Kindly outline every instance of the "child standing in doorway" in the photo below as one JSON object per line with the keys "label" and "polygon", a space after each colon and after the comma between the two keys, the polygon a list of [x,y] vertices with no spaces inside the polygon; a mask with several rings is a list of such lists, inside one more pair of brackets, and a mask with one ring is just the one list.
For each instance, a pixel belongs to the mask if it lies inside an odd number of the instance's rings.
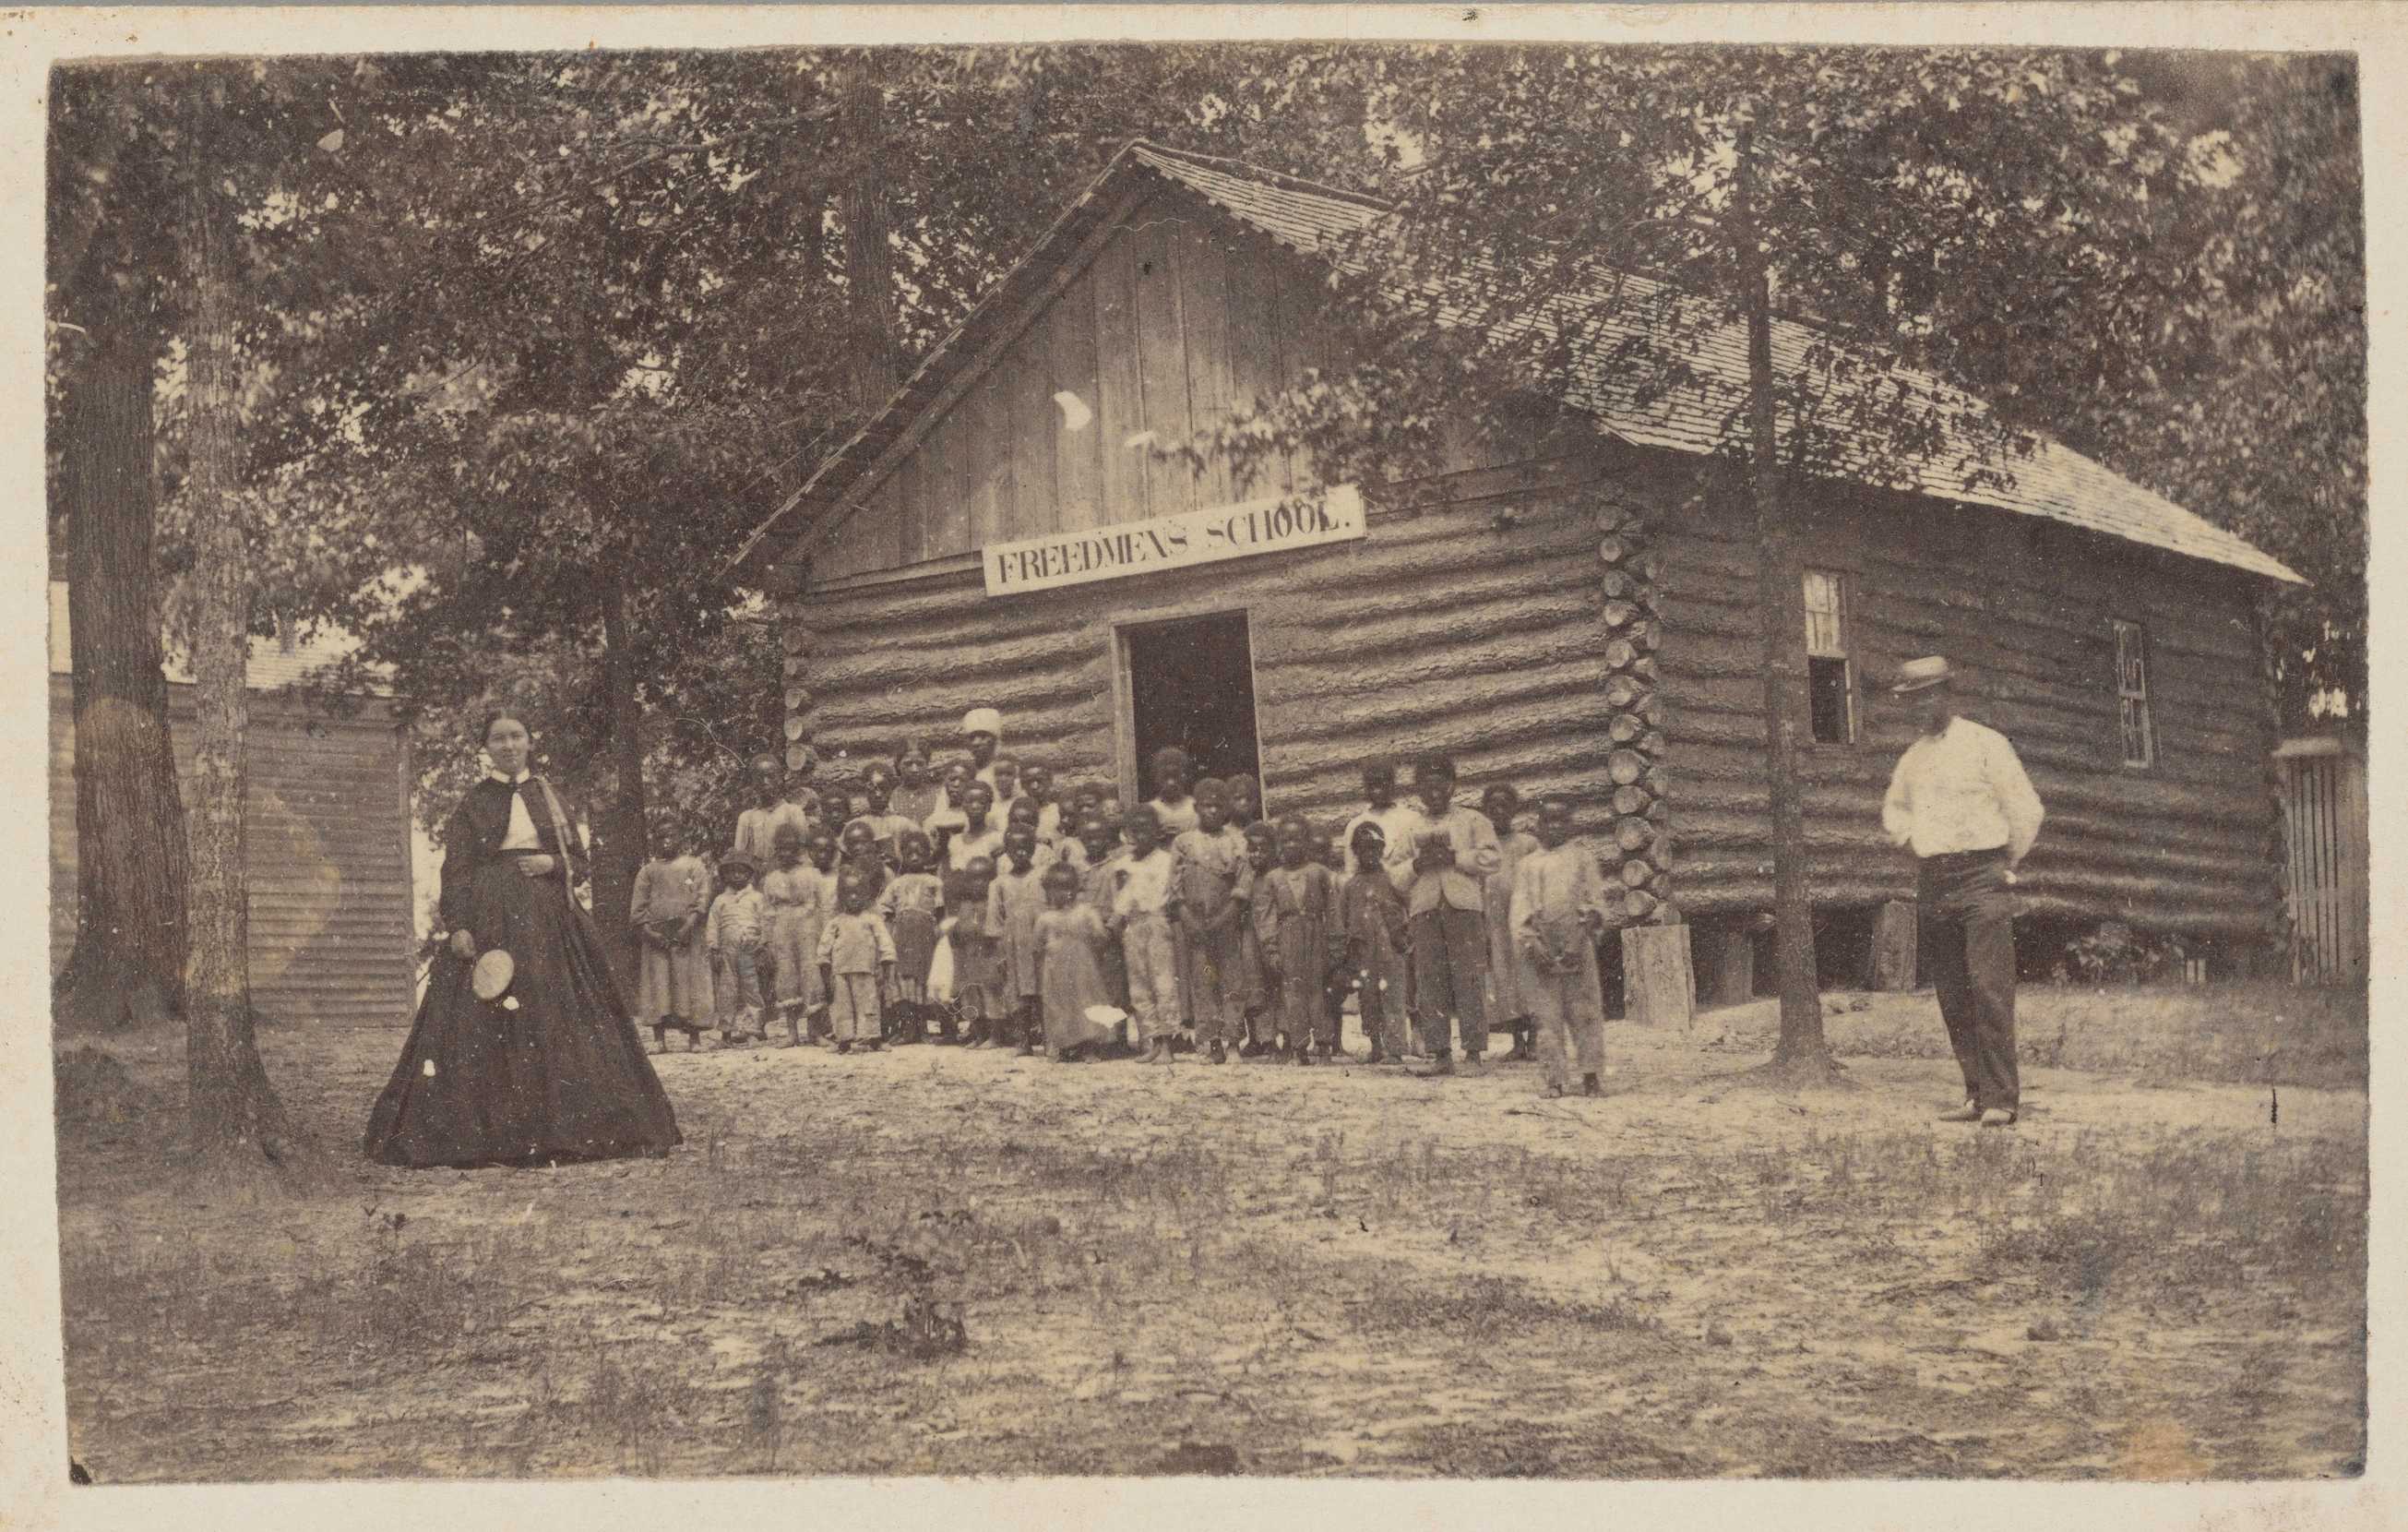
{"label": "child standing in doorway", "polygon": [[1540,1048],[1549,1097],[1564,1094],[1570,1063],[1576,1063],[1584,1095],[1602,1096],[1603,997],[1595,945],[1610,921],[1603,877],[1591,852],[1572,840],[1572,808],[1569,800],[1552,793],[1540,802],[1535,838],[1540,847],[1520,861],[1510,903],[1516,955],[1524,965],[1523,985],[1540,1032]]}
{"label": "child standing in doorway", "polygon": [[853,864],[839,874],[838,912],[824,927],[817,954],[822,980],[830,996],[830,1018],[838,1053],[850,1053],[855,1046],[875,1051],[882,1042],[882,995],[892,979],[896,955],[890,933],[869,905],[877,893],[867,870]]}
{"label": "child standing in doorway", "polygon": [[1190,759],[1184,750],[1172,746],[1155,751],[1151,763],[1155,797],[1146,805],[1154,811],[1158,828],[1158,838],[1166,842],[1196,825],[1196,812],[1191,792],[1193,771]]}
{"label": "child standing in doorway", "polygon": [[1208,1050],[1209,1062],[1225,1062],[1229,1046],[1242,1043],[1243,1016],[1237,946],[1242,908],[1236,897],[1236,888],[1245,865],[1241,834],[1234,844],[1226,831],[1226,795],[1221,782],[1207,777],[1193,790],[1197,825],[1172,841],[1172,880],[1180,942],[1177,947],[1182,989],[1198,1046]]}

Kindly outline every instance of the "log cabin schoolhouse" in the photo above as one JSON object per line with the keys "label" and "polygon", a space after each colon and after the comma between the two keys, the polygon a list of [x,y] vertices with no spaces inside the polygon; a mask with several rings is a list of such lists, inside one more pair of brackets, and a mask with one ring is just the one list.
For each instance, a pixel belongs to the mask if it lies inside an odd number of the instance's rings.
{"label": "log cabin schoolhouse", "polygon": [[[413,860],[409,754],[390,696],[375,685],[337,713],[282,691],[341,656],[346,643],[322,639],[290,644],[255,637],[250,655],[251,715],[245,748],[250,976],[253,1006],[266,1020],[324,1026],[393,1026],[407,1023],[414,1007]],[[78,852],[74,711],[65,584],[50,585],[49,738],[50,742],[50,951],[53,976],[64,967],[76,940]],[[166,658],[170,741],[179,782],[191,772],[196,726],[194,687],[173,649]]]}
{"label": "log cabin schoolhouse", "polygon": [[[1332,245],[1388,212],[1373,199],[1143,142],[1128,145],[887,404],[750,539],[736,567],[779,602],[790,751],[885,756],[907,735],[946,745],[965,707],[1001,708],[1011,752],[1141,801],[1140,765],[1161,744],[1186,746],[1203,773],[1256,772],[1268,810],[1332,819],[1356,805],[1366,759],[1441,748],[1456,758],[1468,797],[1491,781],[1569,793],[1632,923],[1690,924],[1701,947],[1747,944],[1772,898],[1756,562],[1752,503],[1722,441],[1745,376],[1742,331],[1709,336],[1698,359],[1725,390],[1630,405],[1603,379],[1533,412],[1528,441],[1472,449],[1408,510],[1369,485],[1332,485],[1311,512],[1283,510],[1282,496],[1318,481],[1301,454],[1250,484],[1149,456],[1268,394],[1346,364],[1348,339],[1326,295]],[[2272,682],[2258,599],[2294,572],[2230,533],[2063,446],[2045,441],[2002,474],[1965,476],[1958,454],[1938,453],[1911,486],[1791,478],[1784,486],[1804,584],[1812,704],[1799,734],[1812,884],[1828,980],[1861,973],[1873,911],[1914,893],[1913,864],[1880,833],[1879,801],[1914,728],[1881,690],[1906,658],[1944,652],[1960,671],[1966,712],[2013,739],[2050,812],[2022,880],[2027,923],[2121,921],[2210,945],[2264,939],[2282,904]],[[1775,367],[1801,367],[1813,332],[1778,321]]]}

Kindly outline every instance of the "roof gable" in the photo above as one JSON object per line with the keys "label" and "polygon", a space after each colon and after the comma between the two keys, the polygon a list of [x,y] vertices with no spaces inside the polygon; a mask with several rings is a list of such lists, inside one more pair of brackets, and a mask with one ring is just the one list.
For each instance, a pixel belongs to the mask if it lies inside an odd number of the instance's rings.
{"label": "roof gable", "polygon": [[[776,543],[838,510],[869,483],[911,427],[912,417],[957,384],[964,370],[992,359],[995,334],[1025,306],[1045,296],[1045,281],[1066,253],[1110,217],[1131,176],[1157,177],[1193,192],[1249,227],[1299,253],[1342,262],[1345,241],[1394,214],[1383,204],[1235,162],[1167,150],[1140,140],[1125,148],[949,339],[927,355],[896,396],[746,541],[736,565],[758,572]],[[2297,573],[2241,538],[2060,443],[2040,437],[2031,455],[1998,468],[1985,465],[1971,437],[1950,428],[1942,449],[1901,463],[1908,487],[1929,496],[2039,517],[2279,580],[2304,584]],[[1564,398],[1629,442],[1696,455],[1723,449],[1746,395],[1746,346],[1740,325],[1709,329],[1691,359],[1705,386],[1641,402],[1615,383],[1602,359],[1580,372]],[[1831,434],[1849,477],[1892,488],[1898,482],[1874,465],[1896,462],[1879,433],[1842,398],[1829,398],[1814,427]],[[1894,382],[1969,417],[1986,412],[1981,400],[1939,380],[1863,353],[1873,376]],[[1806,325],[1779,319],[1772,337],[1775,368],[1792,374],[1804,370],[1810,350],[1831,342]],[[1451,324],[1478,324],[1478,314],[1447,314]]]}

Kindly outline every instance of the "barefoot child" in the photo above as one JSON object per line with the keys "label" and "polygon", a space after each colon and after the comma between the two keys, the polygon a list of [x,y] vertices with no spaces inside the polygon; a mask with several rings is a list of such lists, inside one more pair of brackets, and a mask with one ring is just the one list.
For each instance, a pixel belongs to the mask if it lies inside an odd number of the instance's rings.
{"label": "barefoot child", "polygon": [[760,891],[752,887],[754,866],[743,853],[732,851],[721,860],[719,873],[724,888],[712,903],[707,922],[707,947],[721,976],[715,986],[722,1047],[732,1047],[743,1035],[753,1034],[766,1041],[758,963],[765,932],[765,908]]}
{"label": "barefoot child", "polygon": [[1342,921],[1347,942],[1348,964],[1356,976],[1360,1021],[1369,1047],[1369,1062],[1399,1062],[1404,1059],[1406,1018],[1403,951],[1406,937],[1407,903],[1385,873],[1385,840],[1377,821],[1364,820],[1355,824],[1353,845],[1354,872],[1341,890]]}
{"label": "barefoot child", "polygon": [[699,859],[681,851],[682,836],[672,821],[664,818],[656,829],[654,855],[639,871],[634,884],[630,918],[642,944],[635,1019],[652,1029],[656,1051],[666,1049],[666,1033],[673,1029],[685,1033],[688,1051],[694,1050],[713,1012],[709,954],[703,934],[710,904],[710,874]]}
{"label": "barefoot child", "polygon": [[1171,844],[1172,876],[1180,940],[1176,947],[1182,988],[1199,1047],[1207,1048],[1209,1062],[1226,1062],[1229,1045],[1242,1043],[1243,1018],[1237,946],[1242,907],[1233,895],[1245,866],[1242,834],[1234,841],[1226,833],[1226,797],[1222,783],[1208,777],[1193,789],[1197,826],[1178,835]]}
{"label": "barefoot child", "polygon": [[832,884],[804,860],[805,837],[789,824],[778,829],[772,843],[777,864],[760,880],[766,912],[765,946],[770,959],[777,1006],[786,1024],[789,1046],[798,1046],[803,1040],[805,1017],[826,1003],[826,992],[820,981],[817,955],[821,929],[831,911]]}
{"label": "barefoot child", "polygon": [[1415,1016],[1438,1076],[1455,1074],[1450,1033],[1458,1031],[1467,1064],[1476,1068],[1485,1048],[1488,1023],[1485,974],[1488,960],[1483,881],[1495,873],[1499,856],[1495,830],[1480,812],[1453,804],[1456,774],[1450,758],[1433,753],[1415,764],[1414,788],[1422,812],[1405,844],[1389,845],[1390,874],[1409,902],[1409,943]]}
{"label": "barefoot child", "polygon": [[1523,808],[1516,789],[1509,783],[1495,783],[1483,792],[1482,809],[1497,834],[1499,849],[1498,871],[1484,881],[1484,916],[1490,958],[1488,996],[1490,1026],[1509,1031],[1514,1040],[1507,1061],[1525,1061],[1535,1057],[1530,1009],[1520,990],[1520,963],[1515,957],[1510,908],[1516,870],[1523,857],[1540,850],[1540,844],[1528,831],[1517,829],[1514,822]]}
{"label": "barefoot child", "polygon": [[1079,823],[1077,840],[1084,865],[1081,874],[1081,903],[1094,909],[1106,930],[1106,937],[1098,955],[1107,1003],[1125,1011],[1128,1008],[1126,972],[1119,941],[1112,934],[1110,927],[1117,889],[1116,874],[1122,860],[1118,829],[1097,817],[1089,817]]}
{"label": "barefoot child", "polygon": [[1300,1066],[1331,1056],[1336,1039],[1328,1033],[1325,995],[1330,974],[1342,966],[1345,953],[1333,878],[1327,868],[1312,859],[1318,843],[1310,824],[1301,816],[1289,815],[1278,823],[1279,864],[1268,873],[1254,894],[1258,905],[1268,896],[1268,932],[1264,944],[1266,961],[1279,993],[1278,1009],[1286,1049]]}
{"label": "barefoot child", "polygon": [[1039,1005],[1041,967],[1035,926],[1047,906],[1033,830],[1024,823],[1015,825],[1005,833],[1005,862],[996,871],[990,887],[987,928],[1000,942],[1006,1004],[1003,1040],[1024,1055],[1032,1053],[1039,1024]]}
{"label": "barefoot child", "polygon": [[1093,905],[1081,899],[1082,877],[1067,864],[1056,860],[1040,874],[1047,906],[1036,923],[1035,943],[1039,955],[1043,1044],[1057,1062],[1070,1062],[1102,1044],[1111,1032],[1088,1016],[1089,1009],[1114,1004],[1107,990],[1099,957],[1110,937],[1104,921]]}
{"label": "barefoot child", "polygon": [[1242,831],[1247,863],[1237,891],[1247,911],[1240,923],[1240,954],[1241,1002],[1246,1019],[1246,1038],[1240,1049],[1240,1057],[1253,1058],[1276,1052],[1279,1009],[1276,985],[1270,980],[1267,944],[1276,936],[1276,905],[1264,881],[1278,862],[1276,830],[1268,822],[1257,820]]}
{"label": "barefoot child", "polygon": [[964,1040],[969,1048],[983,1048],[993,1039],[996,1020],[1002,1013],[1004,1000],[997,942],[988,927],[990,888],[994,875],[994,863],[982,854],[946,876],[947,920],[940,930],[952,951],[954,1008],[968,1029]]}
{"label": "barefoot child", "polygon": [[1510,904],[1516,953],[1523,965],[1522,984],[1537,1023],[1548,1096],[1561,1096],[1567,1080],[1567,1053],[1576,1059],[1584,1095],[1602,1095],[1603,998],[1595,945],[1609,921],[1603,877],[1591,852],[1571,840],[1572,810],[1568,799],[1552,794],[1541,799],[1535,839],[1541,848],[1521,860]]}
{"label": "barefoot child", "polygon": [[944,903],[942,882],[931,870],[932,850],[925,833],[916,829],[904,831],[897,839],[901,870],[880,896],[876,908],[889,929],[896,950],[895,998],[891,1029],[899,1039],[924,1041],[929,1018],[928,976]]}
{"label": "barefoot child", "polygon": [[839,874],[838,912],[824,927],[817,955],[822,980],[830,996],[830,1016],[838,1053],[849,1053],[856,1044],[873,1051],[881,1046],[882,1035],[882,995],[892,979],[896,959],[892,939],[882,919],[868,908],[876,891],[867,868],[852,864]]}
{"label": "barefoot child", "polygon": [[1128,854],[1112,870],[1114,891],[1112,924],[1120,938],[1127,971],[1134,1041],[1146,1048],[1147,1062],[1170,1063],[1170,1045],[1182,1009],[1171,941],[1171,856],[1162,844],[1161,824],[1152,804],[1131,810],[1123,828]]}

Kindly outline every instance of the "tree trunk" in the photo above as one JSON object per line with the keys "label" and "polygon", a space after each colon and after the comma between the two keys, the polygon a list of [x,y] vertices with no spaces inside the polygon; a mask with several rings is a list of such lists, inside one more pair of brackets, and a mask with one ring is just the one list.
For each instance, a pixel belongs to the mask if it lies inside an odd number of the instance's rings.
{"label": "tree trunk", "polygon": [[240,477],[230,212],[220,206],[212,189],[218,171],[205,148],[222,91],[205,73],[193,80],[185,109],[186,253],[194,297],[187,381],[194,565],[191,574],[192,646],[197,709],[191,818],[191,947],[187,973],[187,1048],[190,1126],[194,1149],[204,1154],[282,1153],[283,1115],[257,1051],[248,984],[247,876],[244,812],[250,593]]}
{"label": "tree trunk", "polygon": [[898,326],[886,203],[888,173],[880,154],[883,143],[882,88],[873,65],[864,58],[848,65],[843,75],[841,113],[849,169],[841,189],[840,212],[851,316],[851,371],[855,406],[865,417],[883,405],[900,383],[896,359]]}
{"label": "tree trunk", "polygon": [[596,827],[592,879],[597,924],[623,984],[633,986],[639,954],[625,920],[636,878],[645,856],[647,811],[642,768],[645,751],[624,575],[614,571],[603,585],[605,648],[603,667],[615,787]]}
{"label": "tree trunk", "polygon": [[77,927],[74,949],[55,986],[54,1021],[64,1030],[153,1025],[183,1014],[187,864],[184,820],[169,736],[157,574],[153,557],[152,373],[156,340],[143,316],[117,307],[95,328],[99,347],[68,385],[63,406],[61,489],[67,537],[77,849]]}
{"label": "tree trunk", "polygon": [[1748,477],[1756,517],[1763,636],[1763,667],[1780,1030],[1772,1063],[1779,1069],[1829,1069],[1832,1060],[1822,1024],[1807,873],[1802,794],[1798,777],[1797,728],[1808,712],[1802,578],[1792,554],[1780,499],[1768,275],[1753,215],[1753,129],[1742,129],[1738,139],[1734,218],[1748,335],[1750,432]]}

